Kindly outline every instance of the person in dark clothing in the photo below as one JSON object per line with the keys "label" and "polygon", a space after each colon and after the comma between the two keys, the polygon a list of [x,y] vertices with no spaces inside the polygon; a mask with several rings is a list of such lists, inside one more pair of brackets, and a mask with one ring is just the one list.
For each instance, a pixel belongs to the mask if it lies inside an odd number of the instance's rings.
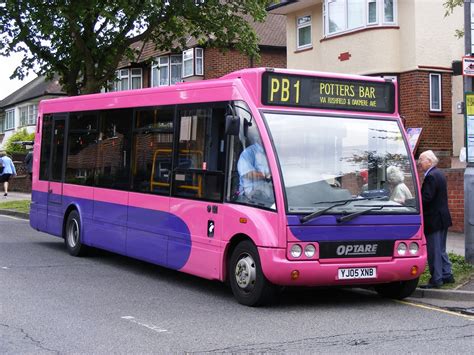
{"label": "person in dark clothing", "polygon": [[33,152],[30,150],[27,154],[24,159],[24,162],[27,168],[27,171],[30,177],[30,179],[32,179],[33,163]]}
{"label": "person in dark clothing", "polygon": [[446,241],[448,228],[452,225],[451,217],[448,206],[448,202],[447,183],[444,175],[436,166],[439,160],[432,151],[428,150],[420,154],[418,162],[425,175],[421,191],[422,197],[424,224],[424,231],[427,243],[428,261],[429,269],[431,276],[428,284],[420,286],[422,288],[438,288],[445,283],[454,283],[454,278],[452,274],[451,263],[446,252]]}

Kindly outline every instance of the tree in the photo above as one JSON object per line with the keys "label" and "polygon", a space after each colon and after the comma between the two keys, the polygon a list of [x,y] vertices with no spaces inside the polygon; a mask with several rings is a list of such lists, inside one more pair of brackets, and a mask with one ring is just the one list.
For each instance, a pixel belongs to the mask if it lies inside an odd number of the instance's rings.
{"label": "tree", "polygon": [[269,4],[269,0],[9,0],[0,2],[0,55],[7,56],[14,52],[22,52],[24,56],[19,67],[16,68],[11,77],[21,79],[32,70],[51,79],[56,72],[64,89],[68,95],[97,92],[115,78],[115,71],[120,61],[125,57],[132,61],[138,50],[131,49],[131,43],[153,41],[160,50],[182,50],[191,36],[197,39],[200,45],[207,45],[223,49],[233,45],[240,51],[250,56],[258,58],[258,43],[256,34],[247,20],[263,21],[266,15],[265,6]]}
{"label": "tree", "polygon": [[[445,17],[451,15],[456,7],[462,7],[464,2],[464,0],[446,0],[443,4],[446,10],[445,13]],[[455,32],[455,37],[460,38],[464,36],[464,31],[462,30],[456,29]]]}

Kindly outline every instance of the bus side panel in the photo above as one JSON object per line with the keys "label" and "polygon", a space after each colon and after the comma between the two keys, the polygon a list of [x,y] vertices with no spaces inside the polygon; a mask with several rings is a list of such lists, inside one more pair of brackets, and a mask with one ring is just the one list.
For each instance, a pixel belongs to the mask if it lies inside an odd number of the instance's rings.
{"label": "bus side panel", "polygon": [[[222,225],[221,221],[222,205],[220,204],[186,199],[170,198],[170,212],[173,217],[171,221],[171,225],[168,252],[169,267],[176,269],[209,279],[219,279],[220,275],[219,269],[220,261],[220,245]],[[208,232],[209,223],[213,224],[213,233]],[[214,212],[212,212],[211,205],[215,208]],[[179,225],[180,221],[185,225]]]}
{"label": "bus side panel", "polygon": [[65,184],[63,186],[63,195],[64,213],[65,215],[67,209],[71,206],[74,206],[78,211],[81,219],[82,231],[82,242],[87,245],[91,245],[90,236],[90,228],[92,220],[93,212],[93,188],[85,186]]}
{"label": "bus side panel", "polygon": [[168,237],[164,226],[169,219],[169,213],[134,207],[129,207],[128,214],[128,223],[126,249],[127,256],[137,258],[164,266],[167,266],[167,251]]}
{"label": "bus side panel", "polygon": [[[50,190],[47,195],[47,221],[46,232],[53,235],[58,236],[62,236],[63,219],[64,213],[62,197],[62,183],[58,182],[49,182],[49,186]],[[58,193],[54,193],[55,190]]]}
{"label": "bus side panel", "polygon": [[126,251],[126,235],[128,200],[128,192],[95,188],[94,191],[93,214],[93,223],[89,231],[91,245],[100,248],[125,255]]}
{"label": "bus side panel", "polygon": [[30,223],[31,227],[40,231],[46,231],[47,219],[47,193],[35,190],[32,190],[32,201],[30,211]]}
{"label": "bus side panel", "polygon": [[169,209],[169,199],[168,197],[130,192],[129,197],[126,250],[126,254],[131,257],[137,258],[164,266],[167,266],[167,258],[168,232],[167,228],[170,220]]}
{"label": "bus side panel", "polygon": [[[279,214],[275,211],[271,211],[243,205],[233,204],[225,204],[223,209],[224,215],[224,219],[223,223],[225,227],[224,234],[224,242],[228,243],[235,234],[243,234],[251,238],[256,246],[275,248],[286,248],[286,241],[279,236],[284,235],[286,226],[281,226]],[[279,244],[282,239],[284,244]]]}

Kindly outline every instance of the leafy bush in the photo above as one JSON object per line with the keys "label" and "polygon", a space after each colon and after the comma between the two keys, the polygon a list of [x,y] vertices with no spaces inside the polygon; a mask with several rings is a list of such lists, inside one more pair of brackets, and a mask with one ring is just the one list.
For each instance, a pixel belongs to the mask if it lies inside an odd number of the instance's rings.
{"label": "leafy bush", "polygon": [[10,156],[15,153],[26,153],[27,151],[26,147],[24,145],[20,144],[16,144],[15,142],[29,141],[34,141],[35,133],[28,133],[26,129],[23,129],[13,134],[7,141],[5,145],[5,149],[8,155],[10,155]]}

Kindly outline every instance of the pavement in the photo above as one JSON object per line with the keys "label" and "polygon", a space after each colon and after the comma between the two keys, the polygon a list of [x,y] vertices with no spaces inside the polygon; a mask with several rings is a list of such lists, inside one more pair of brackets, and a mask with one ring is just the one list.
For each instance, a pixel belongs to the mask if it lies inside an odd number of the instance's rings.
{"label": "pavement", "polygon": [[[425,303],[450,310],[466,312],[465,314],[474,315],[474,279],[472,279],[454,289],[433,289],[425,290],[418,287],[410,298],[406,299],[410,301]],[[462,233],[449,232],[447,240],[447,251],[464,256],[465,254],[465,235]],[[27,200],[31,200],[31,194],[27,193],[13,192],[9,192],[8,196],[5,200],[1,195],[0,202],[8,201]],[[29,219],[29,214],[10,211],[4,209],[0,209],[0,214],[9,215],[25,219]]]}

